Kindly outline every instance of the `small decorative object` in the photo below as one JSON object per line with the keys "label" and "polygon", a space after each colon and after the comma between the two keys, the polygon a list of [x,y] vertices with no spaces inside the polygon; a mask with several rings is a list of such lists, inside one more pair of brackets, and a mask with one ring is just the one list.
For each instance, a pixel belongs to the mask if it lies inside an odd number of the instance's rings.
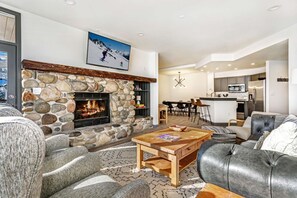
{"label": "small decorative object", "polygon": [[169,127],[171,130],[179,132],[182,132],[186,131],[187,127],[187,126],[173,125]]}
{"label": "small decorative object", "polygon": [[221,94],[216,95],[220,98],[221,96]]}
{"label": "small decorative object", "polygon": [[163,134],[157,137],[165,141],[171,142],[179,140],[181,138],[179,136],[175,136],[168,134]]}
{"label": "small decorative object", "polygon": [[136,104],[136,108],[145,108],[145,105],[143,104]]}
{"label": "small decorative object", "polygon": [[138,95],[136,96],[137,104],[138,105],[140,105],[141,97],[142,96]]}
{"label": "small decorative object", "polygon": [[179,74],[178,79],[175,78],[174,80],[178,83],[174,86],[177,87],[178,86],[182,88],[183,87],[185,87],[185,85],[181,82],[185,81],[185,78],[181,78],[180,76],[180,72],[177,73]]}
{"label": "small decorative object", "polygon": [[277,78],[277,82],[288,82],[290,80],[287,78]]}
{"label": "small decorative object", "polygon": [[136,92],[137,91],[143,90],[138,86],[140,85],[136,85],[135,88]]}
{"label": "small decorative object", "polygon": [[223,94],[224,97],[228,97],[228,94]]}

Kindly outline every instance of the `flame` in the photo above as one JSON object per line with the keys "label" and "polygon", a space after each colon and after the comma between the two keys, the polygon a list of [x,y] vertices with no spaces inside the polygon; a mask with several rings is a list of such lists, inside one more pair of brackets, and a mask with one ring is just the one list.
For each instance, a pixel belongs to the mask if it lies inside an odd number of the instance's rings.
{"label": "flame", "polygon": [[80,114],[84,117],[89,117],[101,112],[105,111],[105,106],[103,105],[99,105],[98,101],[94,100],[90,100],[85,104],[84,104],[82,109],[81,110],[82,114]]}

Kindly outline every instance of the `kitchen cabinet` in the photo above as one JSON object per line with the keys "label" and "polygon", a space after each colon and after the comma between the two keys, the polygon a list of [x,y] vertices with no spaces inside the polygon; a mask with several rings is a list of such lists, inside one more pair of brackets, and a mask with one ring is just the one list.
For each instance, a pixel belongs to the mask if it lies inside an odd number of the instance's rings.
{"label": "kitchen cabinet", "polygon": [[214,79],[214,91],[217,92],[227,92],[228,90],[228,79],[226,78],[218,78]]}
{"label": "kitchen cabinet", "polygon": [[236,84],[237,82],[237,78],[235,77],[229,77],[228,80],[228,84]]}
{"label": "kitchen cabinet", "polygon": [[248,76],[241,76],[239,77],[234,77],[222,78],[218,78],[214,79],[214,91],[217,92],[228,92],[228,85],[231,84],[245,84],[247,90],[248,82],[250,79],[250,77]]}
{"label": "kitchen cabinet", "polygon": [[215,79],[214,80],[214,91],[216,92],[220,92],[221,90],[221,79],[217,78]]}
{"label": "kitchen cabinet", "polygon": [[236,83],[239,84],[245,84],[245,76],[240,76],[242,77],[237,77],[236,79]]}
{"label": "kitchen cabinet", "polygon": [[228,90],[228,79],[226,78],[222,78],[221,81],[221,91],[223,92],[227,92]]}
{"label": "kitchen cabinet", "polygon": [[248,82],[251,81],[255,81],[262,78],[262,79],[266,77],[266,73],[260,73],[262,74],[259,74],[248,76],[230,77],[226,78],[215,78],[214,81],[214,91],[217,92],[228,92],[228,85],[231,84],[245,84],[246,88],[246,92],[248,89]]}

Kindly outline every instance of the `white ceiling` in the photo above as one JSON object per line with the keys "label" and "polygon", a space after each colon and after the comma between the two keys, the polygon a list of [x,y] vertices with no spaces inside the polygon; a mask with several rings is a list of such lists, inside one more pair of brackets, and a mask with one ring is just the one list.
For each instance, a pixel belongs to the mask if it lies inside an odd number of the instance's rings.
{"label": "white ceiling", "polygon": [[234,61],[227,62],[223,61],[212,62],[208,64],[196,69],[192,68],[182,69],[164,69],[160,70],[160,73],[166,75],[176,75],[179,71],[183,74],[191,73],[196,72],[221,72],[235,70],[251,69],[254,68],[265,67],[265,62],[268,60],[288,60],[288,42],[287,40],[271,46],[263,49],[254,53]]}
{"label": "white ceiling", "polygon": [[[297,0],[288,0],[284,1],[278,0],[195,0],[128,0],[122,1],[111,0],[107,1],[99,0],[76,0],[76,6],[69,6],[64,3],[64,0],[0,0],[0,2],[55,20],[87,31],[89,30],[103,34],[131,44],[135,47],[145,50],[159,52],[160,56],[160,68],[196,63],[205,57],[212,53],[228,53],[233,52],[283,29],[297,23]],[[281,5],[281,8],[273,12],[266,10],[275,5]],[[141,37],[137,35],[140,32],[145,34]],[[179,15],[184,15],[184,18],[180,18]]]}

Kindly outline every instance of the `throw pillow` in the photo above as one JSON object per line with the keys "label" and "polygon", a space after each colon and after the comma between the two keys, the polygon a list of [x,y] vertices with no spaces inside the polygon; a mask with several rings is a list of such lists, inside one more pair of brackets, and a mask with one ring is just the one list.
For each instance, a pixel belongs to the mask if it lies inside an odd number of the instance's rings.
{"label": "throw pillow", "polygon": [[297,117],[294,115],[290,115],[288,116],[284,119],[283,123],[290,122],[296,123],[297,125]]}
{"label": "throw pillow", "polygon": [[272,131],[269,136],[265,139],[261,148],[261,150],[268,150],[275,151],[287,154],[293,156],[297,157],[297,124],[293,122],[285,122],[285,123],[281,125],[277,128]]}
{"label": "throw pillow", "polygon": [[249,128],[251,128],[251,117],[247,117],[247,118],[244,123],[242,127]]}
{"label": "throw pillow", "polygon": [[254,147],[254,149],[261,149],[262,146],[264,141],[268,136],[270,133],[269,131],[264,131],[263,135],[262,135],[256,143]]}

